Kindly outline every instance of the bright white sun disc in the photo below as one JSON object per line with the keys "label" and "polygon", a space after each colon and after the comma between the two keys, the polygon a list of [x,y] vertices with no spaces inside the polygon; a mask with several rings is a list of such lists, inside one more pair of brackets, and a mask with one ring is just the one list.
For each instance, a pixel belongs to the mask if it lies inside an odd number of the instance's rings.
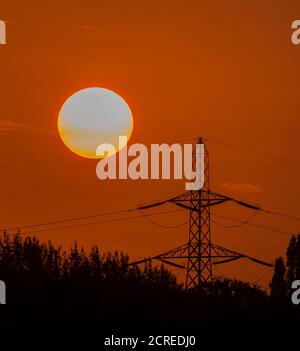
{"label": "bright white sun disc", "polygon": [[100,158],[96,153],[97,147],[102,144],[112,144],[118,152],[119,150],[119,136],[126,136],[129,141],[133,127],[133,119],[131,111],[124,99],[117,94],[110,90],[102,88],[88,88],[79,91],[69,97],[63,105],[59,113],[58,122],[58,128],[60,136],[66,146],[76,154],[88,158]]}

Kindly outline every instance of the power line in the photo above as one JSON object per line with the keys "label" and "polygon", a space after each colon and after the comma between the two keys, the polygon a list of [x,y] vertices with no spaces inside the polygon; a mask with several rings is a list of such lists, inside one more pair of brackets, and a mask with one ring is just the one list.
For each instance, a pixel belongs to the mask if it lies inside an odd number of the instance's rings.
{"label": "power line", "polygon": [[[147,209],[153,207],[157,207],[169,202],[171,200],[167,200],[144,206],[128,209],[105,212],[93,215],[84,216],[68,218],[58,220],[43,222],[26,225],[13,227],[4,228],[0,229],[0,231],[11,231],[32,228],[51,225],[83,220],[118,214],[127,213],[139,210]],[[298,217],[288,215],[273,211],[266,210],[258,208],[255,209],[266,213],[284,217],[289,219],[300,220],[300,218]],[[240,223],[247,224],[251,225],[270,230],[273,230],[272,228],[267,227],[244,222],[238,221]],[[292,235],[293,233],[283,231],[274,229],[275,230],[273,231],[281,232],[287,234]],[[248,207],[249,205],[243,202],[242,204]],[[231,219],[231,218],[226,217],[222,217],[226,219]],[[151,214],[148,214],[147,217],[151,216]],[[185,224],[185,223],[178,225],[181,226]],[[220,216],[219,214],[215,216]],[[152,223],[158,225],[160,224]],[[235,201],[237,200],[231,199]],[[233,219],[232,220],[237,221]]]}
{"label": "power line", "polygon": [[219,223],[212,219],[210,220],[217,225],[218,225],[225,228],[235,228],[248,224],[252,219],[258,215],[258,212],[255,213],[247,219],[244,221],[239,221],[241,222],[235,225],[227,225]]}
{"label": "power line", "polygon": [[[24,166],[31,165],[35,165],[60,161],[71,159],[73,159],[76,157],[74,156],[67,156],[65,157],[60,157],[49,159],[44,159],[33,161],[20,162],[16,163],[6,164],[0,164],[0,168],[10,168]],[[158,144],[163,144],[165,143],[169,144],[180,143],[193,140],[193,138],[188,138],[179,140],[175,141],[172,141],[160,143]],[[147,146],[152,145],[150,144],[146,144]]]}
{"label": "power line", "polygon": [[24,162],[20,163],[4,164],[0,164],[0,168],[9,168],[23,166],[39,164],[46,163],[55,162],[70,159],[75,158],[71,156],[67,157],[65,157],[48,159],[32,161]]}
{"label": "power line", "polygon": [[[298,161],[277,156],[266,153],[261,152],[243,147],[218,141],[214,139],[203,137],[203,140],[217,144],[236,149],[240,151],[242,151],[255,154],[261,156],[274,159],[281,161],[290,163],[298,165],[300,165],[300,161]],[[8,164],[0,164],[0,168],[10,168],[22,166],[32,165],[53,162],[60,161],[74,158],[73,156],[70,156],[66,157],[62,157],[49,159],[45,159],[33,161],[23,162]],[[199,138],[185,138],[187,139],[176,140],[160,143],[158,144],[162,144],[166,143],[169,144],[180,143],[188,141],[192,141],[197,139]],[[146,144],[149,145],[151,144]]]}
{"label": "power line", "polygon": [[250,153],[265,157],[277,160],[284,162],[286,162],[297,165],[300,165],[300,161],[293,160],[291,159],[285,158],[278,156],[266,153],[265,153],[251,149],[246,148],[231,144],[226,143],[212,139],[203,137],[204,140],[210,142],[228,147],[241,151]]}
{"label": "power line", "polygon": [[265,213],[274,215],[286,218],[295,220],[300,221],[300,217],[284,214],[274,211],[263,209],[260,210],[263,211]]}
{"label": "power line", "polygon": [[271,210],[269,210],[255,206],[255,205],[248,204],[242,201],[231,199],[238,204],[248,208],[268,214],[274,215],[285,218],[300,221],[300,217],[286,214]]}
{"label": "power line", "polygon": [[181,227],[187,224],[189,222],[187,221],[186,221],[182,223],[175,225],[166,225],[158,223],[151,219],[151,218],[147,216],[144,218],[152,224],[157,226],[161,228],[168,229],[173,229]]}
{"label": "power line", "polygon": [[238,200],[232,197],[226,195],[218,194],[214,192],[210,191],[210,193],[221,197],[226,201],[230,201],[234,202],[239,205],[256,211],[265,212],[263,213],[279,216],[285,218],[291,219],[295,220],[300,221],[300,217],[292,215],[285,214],[277,211],[270,210],[260,207],[256,205],[251,204],[244,201]]}
{"label": "power line", "polygon": [[253,226],[258,228],[267,230],[284,234],[291,235],[295,235],[295,233],[290,232],[278,229],[271,227],[266,226],[252,223],[246,222],[244,222],[240,220],[225,216],[217,214],[213,214],[214,216],[228,220],[230,220],[234,222],[241,223],[247,225]]}
{"label": "power line", "polygon": [[[102,224],[134,219],[141,218],[146,218],[151,216],[160,215],[184,211],[184,209],[178,209],[174,210],[162,211],[149,214],[145,214],[133,216],[117,218],[101,221],[92,222],[86,223],[82,223],[65,226],[38,230],[23,232],[25,234],[53,231],[81,227],[92,225]],[[243,221],[233,218],[225,216],[218,214],[213,214],[213,216],[239,223],[239,225],[237,226],[248,225],[262,229],[288,235],[294,235],[295,233],[290,232],[275,228],[257,224],[251,223],[249,221]],[[119,211],[105,213],[97,215],[91,216],[80,217],[80,219],[87,218],[93,218],[104,215],[103,216],[122,213],[131,211],[133,210],[125,210]],[[26,229],[36,227],[38,225],[31,226],[15,227],[8,230],[15,230]],[[47,221],[47,225],[52,224],[63,223],[70,220],[70,219],[62,221],[48,222]],[[187,222],[181,224],[174,227],[183,226]],[[227,226],[214,222],[223,227],[227,227]],[[151,220],[151,223],[157,225],[157,223],[153,223]]]}
{"label": "power line", "polygon": [[93,225],[116,222],[121,221],[134,219],[147,217],[150,216],[160,215],[172,213],[176,212],[185,211],[182,209],[175,209],[177,210],[162,211],[149,214],[138,215],[134,216],[124,217],[112,219],[101,221],[91,222],[87,223],[83,223],[65,226],[53,228],[44,229],[35,231],[31,231],[23,232],[23,234],[38,233],[43,232],[60,230],[78,227],[82,227],[92,225]]}
{"label": "power line", "polygon": [[76,221],[94,218],[111,215],[114,215],[132,211],[137,210],[135,209],[123,209],[125,210],[120,210],[102,213],[93,215],[78,217],[76,217],[64,219],[53,221],[37,223],[33,224],[7,228],[1,229],[0,230],[1,231],[8,231],[19,230],[24,229],[37,227],[50,225],[55,224],[59,224],[63,223]]}

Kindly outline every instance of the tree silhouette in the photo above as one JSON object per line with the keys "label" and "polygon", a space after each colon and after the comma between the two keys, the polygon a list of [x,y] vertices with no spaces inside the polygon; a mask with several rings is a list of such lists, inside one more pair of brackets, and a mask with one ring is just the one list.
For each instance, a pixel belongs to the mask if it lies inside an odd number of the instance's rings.
{"label": "tree silhouette", "polygon": [[289,245],[286,252],[287,262],[286,267],[287,265],[286,275],[286,279],[288,286],[291,286],[291,283],[295,280],[296,276],[297,254],[297,245],[298,245],[297,241],[298,241],[296,236],[292,236],[290,240]]}
{"label": "tree silhouette", "polygon": [[0,327],[7,325],[15,326],[18,320],[23,328],[37,329],[55,325],[64,328],[76,328],[101,329],[134,327],[135,329],[159,326],[189,331],[210,328],[232,329],[273,326],[284,328],[292,328],[299,317],[299,311],[292,310],[286,299],[283,309],[278,302],[285,293],[287,281],[296,277],[299,270],[299,237],[292,238],[288,251],[286,280],[284,264],[282,258],[277,259],[273,278],[270,286],[272,291],[270,296],[257,285],[225,278],[215,278],[213,282],[205,285],[199,290],[184,290],[183,285],[179,283],[173,273],[163,266],[157,266],[148,262],[142,267],[128,265],[129,256],[121,252],[102,253],[96,245],[87,252],[76,243],[67,252],[49,242],[44,243],[33,237],[24,238],[18,233],[12,237],[5,232],[0,239],[0,279],[6,282],[7,290],[7,303],[21,312],[21,306],[30,306],[30,312],[20,313],[17,318],[11,313],[0,320]]}
{"label": "tree silhouette", "polygon": [[271,292],[271,298],[276,301],[281,301],[286,297],[287,293],[287,287],[285,278],[286,270],[284,262],[282,258],[283,257],[280,257],[276,259],[275,263],[274,272],[272,280],[270,284]]}

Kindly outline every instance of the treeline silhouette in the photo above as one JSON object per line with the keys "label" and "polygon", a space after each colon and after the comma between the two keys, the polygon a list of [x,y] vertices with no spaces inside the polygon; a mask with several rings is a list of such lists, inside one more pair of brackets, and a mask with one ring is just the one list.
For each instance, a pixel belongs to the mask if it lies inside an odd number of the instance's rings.
{"label": "treeline silhouette", "polygon": [[160,328],[181,331],[185,330],[250,329],[298,328],[300,324],[300,306],[293,305],[290,298],[292,281],[300,277],[300,236],[293,237],[288,248],[286,264],[282,258],[277,258],[269,294],[256,284],[223,278],[215,278],[213,282],[203,287],[200,291],[186,290],[177,280],[174,274],[163,266],[154,266],[146,263],[144,267],[128,266],[129,256],[123,253],[101,253],[98,247],[94,246],[87,252],[75,243],[69,251],[65,251],[60,247],[55,247],[49,240],[46,244],[33,237],[23,238],[19,233],[11,236],[4,232],[0,240],[0,277],[7,285],[7,307],[0,321],[0,328],[13,328],[18,327],[43,329],[47,327],[67,329],[82,328],[102,330],[108,330],[112,328],[129,329],[133,331]]}
{"label": "treeline silhouette", "polygon": [[[284,302],[290,299],[291,295],[293,292],[292,286],[292,282],[296,280],[300,280],[300,235],[296,235],[291,238],[286,253],[286,261],[282,257],[278,257],[275,262],[274,272],[272,280],[270,284],[271,292],[271,299],[278,302]],[[299,296],[300,299],[300,293]]]}

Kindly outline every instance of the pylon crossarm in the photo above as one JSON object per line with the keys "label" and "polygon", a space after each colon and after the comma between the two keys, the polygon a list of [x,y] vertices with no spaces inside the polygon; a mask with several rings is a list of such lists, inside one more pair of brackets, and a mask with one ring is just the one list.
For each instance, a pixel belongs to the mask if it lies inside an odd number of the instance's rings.
{"label": "pylon crossarm", "polygon": [[244,255],[240,253],[214,244],[211,244],[211,254],[216,256],[219,257],[225,257],[223,258],[230,257],[234,257],[239,256],[237,257],[244,256]]}
{"label": "pylon crossarm", "polygon": [[[207,190],[202,189],[201,191],[202,195],[202,207],[209,207],[223,203],[231,200],[228,197],[211,192]],[[167,202],[173,203],[178,206],[180,206],[189,210],[193,211],[197,211],[197,208],[194,208],[184,203],[186,202],[190,203],[192,201],[197,201],[198,192],[193,191],[189,191],[177,196],[172,199],[168,200]]]}
{"label": "pylon crossarm", "polygon": [[155,207],[160,206],[166,203],[168,201],[160,201],[162,202],[158,202],[143,206],[140,206],[139,205],[138,210],[142,210]]}
{"label": "pylon crossarm", "polygon": [[175,198],[170,199],[170,201],[174,201],[178,200],[185,201],[190,201],[190,200],[193,195],[193,191],[188,191],[186,192],[185,192],[174,197]]}
{"label": "pylon crossarm", "polygon": [[141,260],[128,263],[128,266],[141,264],[151,260],[156,259],[160,260],[166,258],[175,258],[172,256],[176,256],[176,258],[184,258],[184,253],[186,253],[188,248],[188,244],[185,244],[170,250],[158,255],[145,258]]}
{"label": "pylon crossarm", "polygon": [[183,265],[182,265],[172,262],[168,260],[162,259],[160,259],[161,262],[166,264],[179,268],[184,269],[187,268]]}
{"label": "pylon crossarm", "polygon": [[[219,199],[221,200],[212,200],[208,199],[205,201],[204,199],[202,202],[202,207],[212,207],[212,206],[221,204],[227,201],[228,200]],[[196,208],[190,207],[190,206],[178,201],[178,200],[176,201],[169,201],[172,203],[178,206],[182,207],[191,211],[198,211],[198,209]]]}
{"label": "pylon crossarm", "polygon": [[250,209],[257,210],[261,211],[261,207],[260,207],[256,205],[250,204],[246,202],[238,200],[228,196],[220,194],[214,192],[209,190],[209,193],[214,196],[221,197],[222,197],[227,200],[225,201],[230,201],[234,202],[239,205]]}
{"label": "pylon crossarm", "polygon": [[138,265],[142,263],[150,262],[152,259],[153,258],[149,257],[141,260],[128,263],[127,266],[134,266]]}
{"label": "pylon crossarm", "polygon": [[236,257],[234,257],[224,260],[213,262],[213,266],[214,265],[222,264],[234,261],[243,258],[239,256]]}
{"label": "pylon crossarm", "polygon": [[256,263],[269,267],[274,267],[274,264],[269,263],[261,260],[258,260],[258,259],[247,256],[248,259],[253,262]]}
{"label": "pylon crossarm", "polygon": [[[188,191],[171,198],[163,201],[157,202],[142,206],[140,206],[136,209],[142,210],[151,208],[161,206],[167,203],[172,203],[176,205],[192,211],[196,211],[197,209],[191,207],[183,203],[188,202],[193,200],[197,200],[197,192],[193,191]],[[224,195],[216,193],[210,190],[206,190],[202,189],[201,191],[203,195],[202,204],[203,207],[218,205],[228,201],[233,201],[243,206],[253,209],[260,209],[259,207],[246,203]]]}
{"label": "pylon crossarm", "polygon": [[153,257],[155,259],[168,258],[172,258],[176,256],[176,258],[184,258],[184,256],[187,252],[189,247],[188,243],[183,245],[176,248],[163,253]]}
{"label": "pylon crossarm", "polygon": [[[195,245],[186,244],[173,249],[159,255],[150,257],[137,261],[129,263],[128,266],[137,265],[143,263],[150,262],[153,260],[158,260],[163,263],[184,269],[186,268],[186,266],[172,262],[171,259],[185,259],[189,258],[191,259],[196,258],[199,256],[188,255],[188,250],[195,251],[196,249]],[[217,245],[211,244],[211,256],[202,255],[202,259],[210,258],[214,260],[213,265],[228,263],[236,260],[244,258],[256,263],[269,267],[275,266],[272,264],[238,252],[222,247]],[[222,258],[226,258],[222,260],[217,260]]]}
{"label": "pylon crossarm", "polygon": [[235,259],[245,258],[255,263],[270,267],[273,267],[274,265],[268,262],[263,261],[247,255],[219,246],[212,244],[211,247],[211,252],[216,254],[219,258],[223,257],[226,258],[226,257],[231,259],[227,260],[214,262],[214,264],[218,264],[225,263],[232,261]]}
{"label": "pylon crossarm", "polygon": [[194,209],[187,205],[186,204],[174,201],[171,202],[180,207],[182,207],[189,210],[193,211]]}

